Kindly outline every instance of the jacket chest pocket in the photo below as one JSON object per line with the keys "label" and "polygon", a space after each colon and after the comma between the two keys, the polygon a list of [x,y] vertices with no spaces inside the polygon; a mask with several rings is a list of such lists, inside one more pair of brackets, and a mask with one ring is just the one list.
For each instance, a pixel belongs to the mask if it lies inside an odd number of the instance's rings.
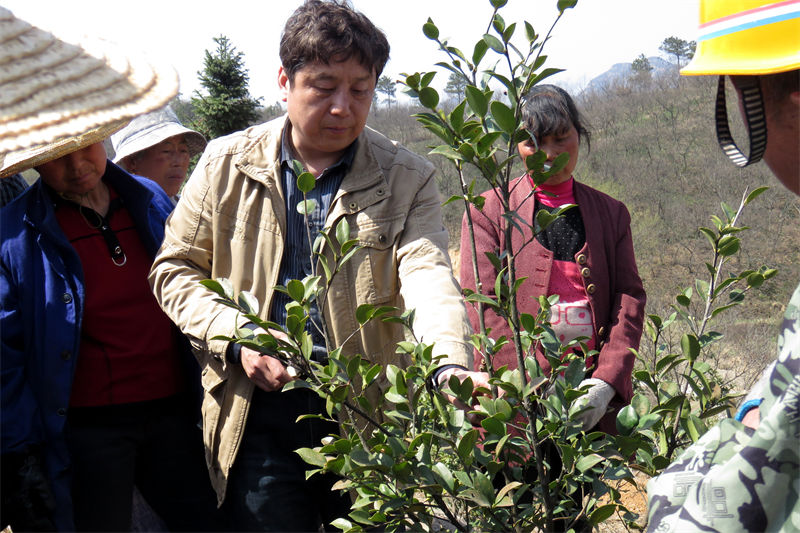
{"label": "jacket chest pocket", "polygon": [[354,258],[356,271],[355,290],[358,303],[376,304],[389,302],[397,297],[399,290],[397,256],[397,249],[405,223],[405,216],[401,215],[380,218],[376,216],[371,216],[368,209],[355,216],[355,237],[362,248]]}

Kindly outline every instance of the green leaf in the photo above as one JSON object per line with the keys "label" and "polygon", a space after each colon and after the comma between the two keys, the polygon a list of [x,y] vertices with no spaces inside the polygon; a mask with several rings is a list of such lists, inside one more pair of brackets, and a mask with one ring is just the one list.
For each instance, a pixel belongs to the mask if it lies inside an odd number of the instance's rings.
{"label": "green leaf", "polygon": [[759,196],[764,192],[769,189],[769,187],[763,186],[754,190],[748,195],[744,201],[744,205],[746,205]]}
{"label": "green leaf", "polygon": [[602,523],[610,517],[616,512],[617,508],[617,504],[607,504],[599,507],[592,511],[589,517],[590,521],[595,525]]}
{"label": "green leaf", "polygon": [[219,281],[211,279],[205,279],[199,282],[199,283],[214,292],[218,295],[222,297],[226,296],[223,286]]}
{"label": "green leaf", "polygon": [[492,23],[493,28],[500,34],[502,34],[505,28],[505,22],[503,18],[500,14],[496,12],[493,18]]}
{"label": "green leaf", "polygon": [[316,181],[314,177],[311,173],[307,172],[302,172],[297,178],[297,186],[300,191],[304,193],[307,193],[314,189]]}
{"label": "green leaf", "polygon": [[488,100],[484,92],[472,85],[467,85],[465,89],[465,94],[470,108],[478,117],[484,118],[488,110]]}
{"label": "green leaf", "polygon": [[451,494],[455,494],[455,480],[450,470],[442,462],[438,462],[431,468],[438,482]]}
{"label": "green leaf", "polygon": [[637,424],[637,430],[641,431],[650,428],[661,420],[661,415],[657,413],[650,413],[643,416],[641,416]]}
{"label": "green leaf", "polygon": [[377,377],[380,373],[382,369],[381,365],[375,363],[364,375],[364,387],[369,386]]}
{"label": "green leaf", "polygon": [[513,111],[503,103],[499,101],[492,101],[490,105],[492,116],[496,124],[505,132],[511,134],[516,130],[517,124]]}
{"label": "green leaf", "polygon": [[428,18],[428,21],[424,24],[422,29],[423,33],[428,39],[435,40],[439,37],[439,31],[437,27],[433,22],[432,19]]}
{"label": "green leaf", "polygon": [[333,526],[343,531],[348,531],[353,529],[353,523],[348,520],[344,518],[337,518],[330,524]]}
{"label": "green leaf", "polygon": [[538,37],[533,27],[529,22],[525,21],[525,25],[526,37],[529,43],[530,43],[534,42],[537,38]]}
{"label": "green leaf", "polygon": [[720,240],[718,246],[718,251],[720,255],[725,256],[731,256],[737,253],[740,247],[740,240],[736,237],[732,235],[724,235]]}
{"label": "green leaf", "polygon": [[569,9],[574,8],[577,3],[577,0],[558,0],[558,4],[557,5],[559,12],[563,13],[566,9]]}
{"label": "green leaf", "polygon": [[435,77],[436,73],[435,71],[425,73],[421,78],[420,83],[421,88],[422,87],[428,87],[432,81]]}
{"label": "green leaf", "polygon": [[237,300],[239,305],[244,311],[247,314],[258,314],[259,308],[260,307],[259,302],[254,295],[247,291],[242,291],[238,296]]}
{"label": "green leaf", "polygon": [[295,451],[306,463],[312,465],[321,467],[325,466],[327,461],[324,455],[310,448],[301,448]]}
{"label": "green leaf", "polygon": [[580,472],[585,472],[604,460],[604,458],[597,454],[591,454],[580,458],[576,463],[576,467]]}
{"label": "green leaf", "polygon": [[336,236],[338,243],[339,241],[340,246],[346,242],[347,242],[350,236],[350,228],[346,218],[342,218],[340,222],[337,224],[336,231]]}
{"label": "green leaf", "polygon": [[295,301],[299,302],[303,301],[305,293],[305,287],[300,280],[290,280],[286,287],[289,296]]}
{"label": "green leaf", "polygon": [[475,428],[466,432],[458,442],[456,451],[460,459],[467,465],[471,465],[473,461],[474,446],[477,441],[479,434]]}
{"label": "green leaf", "polygon": [[428,153],[431,155],[440,155],[448,159],[455,161],[460,161],[464,160],[463,155],[458,151],[447,145],[438,145]]}
{"label": "green leaf", "polygon": [[488,50],[488,46],[484,40],[481,40],[476,42],[473,52],[472,60],[473,64],[477,66],[481,61],[485,55],[486,51]]}
{"label": "green leaf", "polygon": [[374,306],[370,304],[363,304],[357,307],[356,314],[356,318],[360,325],[363,325],[371,319],[373,315],[374,311]]}
{"label": "green leaf", "polygon": [[631,405],[640,417],[650,412],[651,404],[649,399],[646,395],[637,393],[633,397],[631,401]]}
{"label": "green leaf", "polygon": [[487,431],[491,434],[502,436],[506,434],[506,430],[505,425],[500,419],[501,418],[496,415],[490,417],[484,418],[481,422],[481,426]]}
{"label": "green leaf", "polygon": [[309,199],[298,202],[296,208],[297,212],[303,215],[309,215],[315,211],[318,204],[315,199]]}
{"label": "green leaf", "polygon": [[686,333],[682,336],[681,341],[681,348],[684,354],[688,357],[690,361],[694,361],[699,356],[701,348],[699,341],[695,335]]}
{"label": "green leaf", "polygon": [[633,406],[630,405],[623,407],[617,415],[616,422],[616,427],[619,433],[625,436],[630,435],[633,430],[638,424],[639,416]]}
{"label": "green leaf", "polygon": [[484,34],[483,39],[490,48],[497,53],[502,54],[505,52],[505,47],[503,43],[496,37],[490,34]]}
{"label": "green leaf", "polygon": [[499,9],[506,5],[507,4],[507,0],[490,0],[491,4],[495,10]]}
{"label": "green leaf", "polygon": [[516,23],[513,23],[506,27],[502,34],[504,43],[508,43],[510,41],[515,31],[516,25]]}
{"label": "green leaf", "polygon": [[424,106],[431,109],[435,109],[439,102],[439,97],[438,93],[434,88],[430,87],[427,87],[420,89],[418,96],[420,103]]}

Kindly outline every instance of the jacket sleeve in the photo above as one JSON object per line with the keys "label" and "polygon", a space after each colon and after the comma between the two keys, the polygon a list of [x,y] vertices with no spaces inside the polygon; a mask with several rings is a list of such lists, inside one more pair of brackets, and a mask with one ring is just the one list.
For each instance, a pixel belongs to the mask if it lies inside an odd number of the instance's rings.
{"label": "jacket sleeve", "polygon": [[592,376],[601,379],[614,387],[620,397],[626,402],[630,401],[632,394],[632,383],[631,379],[635,358],[630,349],[638,349],[642,331],[646,299],[646,295],[636,265],[630,225],[630,216],[628,210],[622,204],[620,217],[618,218],[614,253],[615,265],[609,265],[609,273],[614,278],[609,280],[615,289],[612,295],[607,336],[598,356],[597,367]]}
{"label": "jacket sleeve", "polygon": [[2,340],[0,347],[0,396],[2,408],[0,423],[2,430],[2,454],[24,451],[31,444],[39,443],[41,439],[40,417],[34,394],[26,378],[26,355],[24,347],[24,323],[18,304],[15,285],[5,262],[0,262],[0,336]]}
{"label": "jacket sleeve", "polygon": [[201,285],[201,281],[211,277],[215,243],[213,228],[214,209],[209,174],[204,155],[184,189],[181,199],[166,224],[164,240],[151,269],[149,280],[155,296],[164,311],[189,339],[202,366],[214,360],[224,368],[227,363],[224,357],[228,342],[221,340],[211,340],[218,335],[232,336],[235,328],[238,315],[237,311],[216,302],[217,295]]}
{"label": "jacket sleeve", "polygon": [[[498,272],[493,264],[487,257],[486,253],[500,254],[500,233],[491,209],[491,199],[487,199],[486,206],[482,212],[471,206],[470,211],[473,227],[476,258],[476,263],[473,262],[472,249],[472,239],[469,228],[469,221],[465,212],[462,221],[460,255],[460,280],[463,288],[481,293],[496,300],[495,287],[495,282]],[[491,307],[484,305],[483,310],[484,327],[492,330],[490,335],[494,340],[502,336],[510,337],[511,333],[507,321],[496,313]],[[476,332],[481,331],[477,304],[468,303],[467,307],[472,329]],[[475,360],[475,370],[482,370],[483,355],[476,351]],[[481,290],[477,291],[477,282],[475,276],[476,269],[481,283]],[[507,355],[511,353],[507,346],[502,352]]]}
{"label": "jacket sleeve", "polygon": [[460,288],[454,277],[448,253],[448,234],[442,223],[439,195],[432,171],[423,177],[423,182],[411,204],[397,253],[401,296],[407,309],[415,309],[414,333],[420,341],[430,344],[435,342],[434,355],[446,355],[441,364],[456,364],[471,368],[472,350],[469,344],[470,330]]}

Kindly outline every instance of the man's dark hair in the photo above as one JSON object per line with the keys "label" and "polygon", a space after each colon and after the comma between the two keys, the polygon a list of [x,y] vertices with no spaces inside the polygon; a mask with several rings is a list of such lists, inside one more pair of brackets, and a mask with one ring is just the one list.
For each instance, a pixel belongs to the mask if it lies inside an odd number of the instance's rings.
{"label": "man's dark hair", "polygon": [[290,81],[294,79],[294,74],[308,64],[315,62],[329,63],[345,61],[354,56],[361,65],[370,70],[374,69],[377,81],[389,57],[389,45],[384,33],[373,24],[367,17],[353,9],[347,1],[331,0],[307,0],[288,19],[282,33],[279,52],[282,65]]}
{"label": "man's dark hair", "polygon": [[586,121],[578,110],[571,96],[563,89],[553,85],[543,84],[534,86],[524,95],[521,113],[525,127],[538,143],[540,139],[549,135],[557,135],[567,132],[570,126],[574,126],[580,137],[584,139],[590,150],[590,133],[585,125]]}

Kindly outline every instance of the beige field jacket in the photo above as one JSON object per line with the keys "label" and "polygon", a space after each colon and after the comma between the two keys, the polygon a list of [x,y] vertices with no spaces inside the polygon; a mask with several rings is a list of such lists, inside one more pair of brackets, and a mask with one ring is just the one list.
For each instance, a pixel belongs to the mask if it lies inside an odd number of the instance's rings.
{"label": "beige field jacket", "polygon": [[[235,291],[250,290],[262,304],[261,317],[267,318],[284,250],[286,212],[279,159],[281,133],[286,121],[284,117],[211,142],[183,191],[181,199],[167,223],[165,240],[152,268],[150,283],[163,309],[189,338],[202,369],[204,437],[208,467],[220,504],[224,501],[227,477],[239,447],[254,386],[240,366],[225,359],[227,342],[211,339],[218,335],[232,336],[237,322],[247,322],[234,310],[214,302],[215,295],[198,283],[205,278],[230,278]],[[440,203],[432,164],[367,127],[360,135],[354,160],[329,210],[325,228],[333,227],[346,216],[352,235],[362,247],[335,277],[322,310],[335,346],[344,343],[345,353],[359,353],[376,362],[402,364],[394,346],[405,337],[399,325],[376,321],[351,337],[358,328],[354,310],[364,302],[416,310],[415,335],[424,342],[436,344],[435,353],[448,355],[446,362],[470,366],[469,323],[447,252],[448,237],[441,220]]]}

